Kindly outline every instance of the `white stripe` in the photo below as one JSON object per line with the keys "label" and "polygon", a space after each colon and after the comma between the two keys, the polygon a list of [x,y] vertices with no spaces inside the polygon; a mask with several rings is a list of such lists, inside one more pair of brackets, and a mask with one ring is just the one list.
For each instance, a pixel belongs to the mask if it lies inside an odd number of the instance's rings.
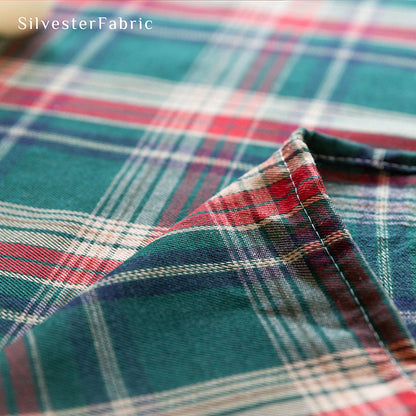
{"label": "white stripe", "polygon": [[[227,78],[220,81],[226,85],[231,83],[235,85],[239,80],[242,74],[246,70],[247,62],[253,59],[253,52],[238,54],[235,60],[235,49],[228,50],[220,60],[217,51],[219,42],[223,37],[223,32],[214,36],[212,43],[214,46],[208,49],[206,53],[198,57],[192,68],[196,68],[183,78],[188,82],[195,82],[200,81],[202,76],[205,84],[211,84],[210,88],[205,91],[206,96],[201,97],[202,108],[194,107],[195,112],[204,111],[205,106],[204,102],[209,100],[211,90],[216,90],[212,85],[217,82],[228,65],[233,64],[227,72]],[[127,176],[120,183],[118,189],[113,195],[103,211],[103,215],[108,215],[108,211],[117,203],[118,205],[113,217],[130,220],[142,200],[138,195],[144,196],[152,182],[150,175],[155,175],[159,172],[154,166],[152,171],[145,170],[136,175],[135,179],[129,184],[129,180],[136,173],[136,169],[131,169]],[[168,168],[162,179],[158,181],[157,187],[162,189],[155,189],[150,196],[142,210],[143,214],[138,216],[136,221],[143,222],[143,215],[148,220],[150,211],[152,216],[149,220],[154,220],[163,208],[159,194],[168,192],[175,187],[179,179],[179,175],[173,178]],[[265,32],[261,31],[249,41],[258,47],[264,41]],[[192,124],[201,124],[197,116],[190,126],[189,124],[194,113],[188,116],[186,120],[180,121],[185,128],[192,128]],[[182,101],[186,98],[180,94],[182,89],[178,88],[173,98],[173,108],[177,107],[177,103]],[[185,146],[189,150],[196,149],[198,142],[186,140]],[[234,46],[239,46],[243,40],[241,34]],[[157,138],[159,131],[151,135],[153,140]],[[165,118],[165,124],[174,122]],[[209,128],[209,119],[203,129]],[[166,135],[173,142],[178,137],[170,137]],[[245,17],[239,16],[237,22]],[[169,183],[169,190],[165,188]],[[225,30],[231,30],[228,26]],[[211,68],[210,72],[206,68]],[[137,193],[140,188],[140,194]]]}
{"label": "white stripe", "polygon": [[32,314],[28,313],[20,313],[13,310],[2,308],[0,311],[0,319],[14,321],[20,323],[28,323],[31,325],[36,325],[42,322],[46,319],[46,317],[36,316]]}
{"label": "white stripe", "polygon": [[20,273],[5,271],[1,271],[1,276],[19,280],[24,280],[28,282],[50,286],[54,286],[60,289],[64,289],[71,290],[76,294],[85,291],[85,287],[83,285],[70,283],[71,282],[65,282],[57,280],[52,280],[40,278],[30,275]]}
{"label": "white stripe", "polygon": [[32,358],[34,373],[36,377],[36,384],[39,390],[40,397],[43,407],[43,411],[46,416],[51,416],[55,413],[51,411],[52,407],[47,387],[40,357],[36,340],[33,334],[29,331],[27,335],[27,340],[29,345],[28,352]]}
{"label": "white stripe", "polygon": [[380,171],[376,191],[375,217],[376,227],[377,254],[378,272],[380,279],[390,298],[393,298],[392,273],[390,261],[388,228],[386,222],[386,214],[389,210],[389,206],[388,202],[389,196],[389,174],[384,171]]}
{"label": "white stripe", "polygon": [[[145,146],[139,148],[135,147],[111,144],[83,139],[66,135],[43,132],[23,128],[21,129],[16,129],[16,134],[20,136],[28,136],[43,141],[64,144],[90,149],[115,153],[132,155],[155,159],[164,160],[168,159],[188,163],[198,164],[226,167],[229,165],[230,161],[226,159],[199,156],[195,156],[191,154],[181,153],[180,151],[172,153],[167,151],[151,149]],[[241,170],[249,170],[253,168],[254,164],[242,163],[237,162],[236,167]],[[4,126],[0,126],[0,132],[6,132],[10,129]]]}
{"label": "white stripe", "polygon": [[367,0],[358,4],[355,19],[352,21],[350,30],[343,38],[341,46],[337,50],[335,56],[330,65],[325,75],[325,78],[316,94],[316,100],[311,106],[303,119],[301,124],[312,128],[319,124],[321,115],[326,111],[326,104],[344,72],[347,64],[354,55],[353,49],[360,38],[363,27],[367,24],[374,13],[376,4],[376,0]]}
{"label": "white stripe", "polygon": [[93,339],[93,345],[95,349],[97,358],[108,396],[111,401],[115,401],[124,399],[122,408],[116,405],[112,406],[115,415],[124,415],[126,410],[133,412],[133,406],[119,369],[117,359],[112,345],[111,338],[102,309],[94,292],[89,292],[82,299],[83,307],[87,317],[91,334]]}
{"label": "white stripe", "polygon": [[[267,407],[255,407],[255,414],[294,415],[305,415],[305,408],[294,393],[292,384],[287,382],[286,376],[287,366],[282,366],[221,378],[161,392],[151,395],[143,395],[134,397],[133,402],[136,407],[136,412],[152,415],[177,416],[194,416],[208,413],[213,415],[226,411],[234,413],[239,410],[239,414],[245,414],[240,409],[249,408],[254,405],[281,399],[287,399],[278,403],[272,412],[266,412]],[[372,387],[378,382],[378,378],[371,371],[373,364],[362,350],[351,350],[328,355],[317,358],[288,365],[305,377],[316,381],[314,388],[315,394],[322,396],[328,395],[331,399],[331,410],[339,409],[383,397],[389,397],[395,389],[395,382],[384,383],[384,388],[380,390],[379,385]],[[98,414],[109,415],[111,410],[109,404],[104,403],[90,406],[74,408],[56,412],[56,416],[94,415]],[[346,370],[346,377],[343,377],[342,393],[335,391],[333,383],[339,380],[339,372],[336,372],[336,363],[340,363]],[[360,382],[361,397],[350,393],[355,388],[348,381],[353,379]],[[326,387],[326,391],[319,390],[320,380]],[[347,368],[353,364],[354,369]],[[375,355],[375,351],[370,352]]]}

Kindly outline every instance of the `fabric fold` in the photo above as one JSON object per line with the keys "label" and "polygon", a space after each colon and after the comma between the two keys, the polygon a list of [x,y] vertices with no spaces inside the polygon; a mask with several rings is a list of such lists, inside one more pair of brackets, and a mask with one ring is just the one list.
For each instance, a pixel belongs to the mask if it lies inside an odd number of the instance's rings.
{"label": "fabric fold", "polygon": [[301,128],[267,160],[234,182],[149,244],[55,314],[4,349],[0,356],[0,396],[5,404],[0,413],[76,415],[111,414],[199,415],[230,414],[334,415],[341,411],[347,414],[406,414],[416,410],[415,376],[416,356],[413,342],[393,303],[386,294],[331,203],[307,143],[314,135]]}

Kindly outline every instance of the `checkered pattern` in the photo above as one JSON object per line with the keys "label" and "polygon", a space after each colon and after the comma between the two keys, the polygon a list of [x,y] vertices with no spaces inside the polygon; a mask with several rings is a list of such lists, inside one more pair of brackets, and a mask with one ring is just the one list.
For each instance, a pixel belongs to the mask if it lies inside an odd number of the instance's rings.
{"label": "checkered pattern", "polygon": [[[300,129],[269,159],[226,188],[118,267],[45,321],[5,348],[0,361],[4,413],[75,415],[115,414],[184,415],[216,414],[293,415],[408,415],[416,413],[416,352],[411,338],[387,295],[334,209],[311,154],[318,147],[339,149],[343,144]],[[353,159],[354,149],[361,155],[368,149],[354,144],[346,158]],[[376,162],[367,169],[384,172]]]}
{"label": "checkered pattern", "polygon": [[125,415],[147,414],[178,415],[248,414],[265,415],[406,415],[416,413],[415,378],[416,356],[411,335],[416,336],[416,292],[412,287],[415,276],[412,218],[415,156],[350,144],[300,130],[277,152],[279,146],[299,124],[370,145],[416,150],[414,135],[416,103],[415,41],[416,1],[367,1],[215,2],[62,1],[54,9],[55,18],[93,18],[98,16],[151,17],[153,31],[45,31],[27,39],[0,42],[0,259],[0,414]]}

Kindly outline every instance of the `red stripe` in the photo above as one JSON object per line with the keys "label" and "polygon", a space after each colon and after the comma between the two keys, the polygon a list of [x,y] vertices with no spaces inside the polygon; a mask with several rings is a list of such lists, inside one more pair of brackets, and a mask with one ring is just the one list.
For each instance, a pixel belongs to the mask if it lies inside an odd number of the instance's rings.
{"label": "red stripe", "polygon": [[392,416],[408,416],[416,413],[416,397],[413,391],[408,391],[402,392],[392,396],[383,398],[357,405],[342,408],[327,412],[311,413],[310,416],[338,416],[343,415],[366,416],[370,413],[373,414],[380,414]]}
{"label": "red stripe", "polygon": [[[88,285],[97,281],[106,273],[110,272],[120,264],[120,261],[101,259],[61,252],[46,248],[29,246],[21,244],[12,244],[0,242],[0,254],[17,257],[22,257],[17,259],[2,257],[0,259],[0,269],[7,271],[25,274],[31,276],[35,276],[39,278],[55,280],[77,284]],[[35,263],[35,261],[39,261],[52,263],[52,265]],[[84,270],[71,270],[66,267],[78,268]]]}
{"label": "red stripe", "polygon": [[[253,191],[224,197],[220,197],[210,201],[192,214],[197,214],[185,219],[174,226],[171,230],[176,230],[190,227],[216,224],[223,225],[246,225],[258,222],[270,216],[280,214],[287,214],[299,205],[296,193],[291,191],[294,189],[288,179],[286,187],[282,181],[265,189]],[[314,180],[311,182],[304,182],[303,187],[302,194],[306,199],[319,194],[322,190],[317,187]],[[264,203],[263,205],[252,208],[246,205],[259,204]],[[227,212],[211,212],[216,210],[227,210]],[[278,202],[271,199],[281,198]],[[236,215],[236,209],[238,209],[238,215]]]}
{"label": "red stripe", "polygon": [[[163,126],[167,128],[185,129],[208,134],[231,136],[244,138],[248,136],[253,139],[278,143],[284,142],[299,125],[268,120],[258,120],[246,117],[226,116],[219,115],[215,116],[208,114],[162,109],[154,107],[143,106],[91,99],[87,98],[58,94],[47,104],[46,109],[63,113],[76,114],[126,122],[136,123],[153,126]],[[373,133],[366,133],[326,128],[319,128],[321,132],[368,144],[389,147],[397,147],[408,150],[416,150],[416,141],[410,139]],[[5,88],[2,98],[2,103],[27,106],[32,108],[36,106],[36,102],[45,91],[30,89],[24,89],[15,87]],[[171,120],[166,123],[162,120]]]}
{"label": "red stripe", "polygon": [[6,407],[6,403],[5,384],[2,377],[2,374],[0,374],[0,415],[4,415],[9,414],[9,412]]}
{"label": "red stripe", "polygon": [[[136,123],[152,126],[161,126],[174,129],[186,129],[204,133],[242,137],[246,137],[252,128],[253,119],[245,117],[221,116],[183,111],[161,109],[156,107],[151,107],[119,103],[72,96],[61,94],[57,94],[42,107],[48,110],[65,114],[75,114],[125,122]],[[2,103],[23,106],[31,108],[40,108],[37,102],[41,96],[47,96],[43,90],[25,89],[14,87],[5,87],[1,96]],[[273,122],[266,120],[258,120],[255,131],[250,135],[253,139],[276,141],[276,135],[284,128],[284,137],[281,137],[280,142],[287,138],[287,133],[294,130],[294,125]]]}
{"label": "red stripe", "polygon": [[[209,171],[207,175],[208,180],[204,180],[200,187],[199,191],[194,200],[190,209],[191,212],[195,210],[204,203],[210,198],[215,195],[218,190],[226,172],[229,167],[222,167],[217,165],[215,166],[211,166]],[[220,151],[217,155],[217,158],[221,159],[230,160],[230,166],[233,166],[231,161],[235,152],[236,144],[230,142],[226,142]]]}
{"label": "red stripe", "polygon": [[[178,218],[184,206],[187,202],[201,176],[202,172],[208,168],[205,164],[192,164],[188,168],[179,186],[172,197],[168,206],[164,210],[161,219],[157,225],[161,227],[168,227],[178,221]],[[202,147],[195,154],[196,157],[212,157],[218,142],[211,140],[205,140]],[[212,179],[208,182],[210,183],[217,178],[226,171],[226,167],[216,166],[215,168],[217,172],[213,179],[212,175],[208,176]],[[203,200],[198,200],[197,208],[199,206],[212,196],[215,192],[204,192]],[[229,155],[223,157],[229,160],[231,155],[234,153],[235,144],[232,144]],[[203,181],[203,185],[207,183],[207,181]]]}
{"label": "red stripe", "polygon": [[23,244],[0,242],[0,254],[3,254],[28,260],[41,261],[54,264],[55,265],[63,264],[66,266],[85,270],[89,272],[95,272],[99,270],[102,272],[107,273],[111,271],[119,265],[120,261],[94,258],[92,257],[61,252],[51,249],[35,246],[31,246]]}
{"label": "red stripe", "polygon": [[36,389],[30,366],[29,358],[27,354],[23,339],[21,338],[14,342],[12,348],[5,348],[5,353],[8,363],[10,376],[13,388],[16,393],[15,396],[16,404],[20,414],[33,413],[37,413],[39,410],[39,404],[36,395]]}
{"label": "red stripe", "polygon": [[[287,31],[294,32],[301,35],[310,33],[315,35],[320,34],[325,34],[339,37],[347,33],[350,26],[350,22],[324,19],[319,19],[313,20],[310,16],[306,17],[298,16],[294,14],[271,15],[261,10],[259,11],[251,11],[250,15],[245,14],[239,21],[240,25],[258,27],[260,21],[264,27],[274,28],[280,32]],[[223,7],[201,7],[201,5],[189,4],[171,2],[151,1],[140,7],[142,11],[148,11],[163,15],[166,14],[170,17],[174,14],[180,15],[181,18],[201,16],[205,20],[212,20],[222,22],[238,18],[236,10],[231,9],[227,6]],[[413,28],[401,28],[382,25],[380,24],[370,23],[363,28],[363,32],[365,36],[364,40],[401,41],[405,43],[416,44],[416,40]]]}

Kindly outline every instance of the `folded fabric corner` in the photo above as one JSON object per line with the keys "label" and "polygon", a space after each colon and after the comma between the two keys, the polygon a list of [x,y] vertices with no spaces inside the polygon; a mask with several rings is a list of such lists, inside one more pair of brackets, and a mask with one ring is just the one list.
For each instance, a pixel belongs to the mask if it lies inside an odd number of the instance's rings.
{"label": "folded fabric corner", "polygon": [[412,340],[386,295],[337,214],[327,194],[306,139],[312,134],[301,128],[270,158],[241,177],[160,236],[45,321],[5,348],[0,358],[0,414],[7,414],[12,407],[19,414],[51,413],[59,415],[127,414],[188,415],[216,414],[291,415],[319,414],[331,415],[342,409],[363,414],[365,409],[389,411],[416,409],[415,379],[416,357]]}

